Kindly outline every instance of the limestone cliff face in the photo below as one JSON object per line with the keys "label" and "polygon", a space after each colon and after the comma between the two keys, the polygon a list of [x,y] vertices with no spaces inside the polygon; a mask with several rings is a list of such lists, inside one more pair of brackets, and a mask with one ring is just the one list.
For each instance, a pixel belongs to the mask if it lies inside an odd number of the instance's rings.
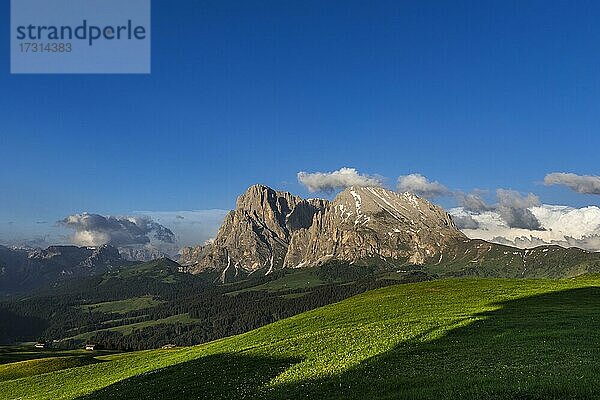
{"label": "limestone cliff face", "polygon": [[254,185],[238,199],[236,209],[227,216],[214,241],[207,245],[184,249],[181,254],[180,262],[189,266],[190,271],[217,270],[223,281],[258,271],[266,273],[285,267],[291,268],[315,266],[333,260],[362,264],[377,262],[393,265],[412,264],[422,264],[440,257],[443,251],[457,241],[467,239],[454,225],[450,216],[439,207],[412,194],[400,194],[381,188],[349,188],[339,194],[332,202],[318,199],[305,200],[285,192],[277,192],[265,186]]}
{"label": "limestone cliff face", "polygon": [[292,237],[284,265],[288,267],[311,266],[321,264],[330,260],[340,260],[355,263],[382,262],[397,265],[405,263],[422,264],[439,256],[448,247],[457,241],[467,239],[455,226],[451,218],[444,210],[423,199],[408,193],[399,194],[385,189],[369,187],[365,188],[350,188],[340,193],[324,212],[316,214],[310,227],[297,233]]}
{"label": "limestone cliff face", "polygon": [[191,273],[214,269],[223,273],[223,280],[264,269],[265,273],[282,268],[292,234],[296,230],[310,227],[314,214],[325,206],[325,201],[307,201],[286,192],[279,192],[262,185],[254,185],[238,198],[235,210],[228,214],[214,241],[208,245],[182,250],[180,262],[189,266]]}

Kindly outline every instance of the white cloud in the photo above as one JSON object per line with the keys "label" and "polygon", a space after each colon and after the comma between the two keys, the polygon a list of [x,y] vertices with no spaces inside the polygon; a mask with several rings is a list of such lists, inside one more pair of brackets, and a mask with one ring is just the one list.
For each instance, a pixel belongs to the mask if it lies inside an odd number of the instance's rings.
{"label": "white cloud", "polygon": [[89,213],[82,213],[68,216],[59,222],[65,227],[74,230],[71,240],[74,244],[82,246],[97,246],[108,244],[118,247],[132,245],[144,245],[149,243],[153,240],[160,242],[173,244],[175,241],[174,233],[167,228],[146,216],[125,216],[121,217],[107,216]]}
{"label": "white cloud", "polygon": [[401,192],[410,192],[427,199],[449,195],[450,191],[443,185],[436,181],[430,181],[424,176],[417,173],[398,177],[397,189]]}
{"label": "white cloud", "polygon": [[477,191],[467,194],[460,192],[453,193],[455,197],[458,201],[460,208],[469,214],[463,215],[456,219],[457,226],[465,228],[471,228],[477,224],[477,221],[472,221],[467,218],[471,214],[476,215],[480,215],[486,213],[488,215],[492,212],[501,219],[506,226],[512,228],[520,228],[530,230],[542,230],[544,229],[536,217],[529,208],[541,205],[539,198],[535,195],[531,193],[523,195],[516,191],[504,189],[497,189],[496,193],[497,203],[492,205],[487,204],[483,197],[483,191]]}
{"label": "white cloud", "polygon": [[111,239],[110,234],[104,232],[90,231],[85,230],[83,231],[76,231],[71,237],[71,241],[75,244],[79,246],[97,246],[109,243]]}
{"label": "white cloud", "polygon": [[467,194],[460,192],[456,192],[455,196],[458,201],[459,205],[464,209],[468,211],[478,213],[494,209],[486,203],[482,196],[485,192],[478,190],[474,191],[474,192]]}
{"label": "white cloud", "polygon": [[383,183],[382,177],[361,174],[354,168],[349,168],[345,167],[336,171],[330,172],[317,172],[313,173],[301,172],[297,174],[298,181],[306,187],[311,192],[331,192],[335,190],[342,189],[353,186],[358,186],[363,187],[367,186],[382,187]]}
{"label": "white cloud", "polygon": [[600,208],[595,206],[580,208],[574,208],[566,206],[546,205],[541,205],[527,208],[539,222],[541,230],[536,230],[521,228],[511,228],[499,213],[495,211],[487,211],[480,213],[474,213],[460,207],[450,210],[450,214],[459,219],[468,216],[478,223],[476,229],[461,229],[468,237],[482,239],[498,243],[514,245],[518,247],[527,248],[545,244],[554,244],[566,247],[580,247],[592,251],[600,251]]}
{"label": "white cloud", "polygon": [[560,232],[565,235],[577,238],[589,234],[600,233],[600,208],[596,206],[590,206],[582,208],[574,208],[566,206],[556,206],[544,205],[546,206],[533,208],[532,211],[538,218],[546,229],[555,232]]}
{"label": "white cloud", "polygon": [[544,181],[545,185],[564,185],[578,193],[585,194],[593,194],[600,195],[600,176],[583,175],[579,175],[572,173],[550,173],[545,176]]}
{"label": "white cloud", "polygon": [[542,230],[540,222],[532,212],[530,208],[541,204],[538,197],[531,193],[525,196],[513,190],[499,189],[497,191],[498,204],[495,210],[511,228],[519,228],[533,230]]}
{"label": "white cloud", "polygon": [[479,222],[474,219],[471,215],[467,214],[463,215],[454,215],[453,218],[455,225],[460,229],[476,229],[480,228],[480,226]]}

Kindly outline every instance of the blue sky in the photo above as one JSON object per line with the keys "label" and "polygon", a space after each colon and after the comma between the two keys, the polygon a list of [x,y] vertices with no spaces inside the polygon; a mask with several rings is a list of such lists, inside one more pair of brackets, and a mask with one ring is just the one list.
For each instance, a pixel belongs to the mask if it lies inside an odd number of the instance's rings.
{"label": "blue sky", "polygon": [[[121,216],[137,210],[166,211],[233,208],[236,196],[248,186],[258,182],[307,196],[308,192],[295,179],[299,171],[331,171],[351,166],[363,173],[386,176],[392,188],[398,175],[418,172],[449,187],[462,190],[508,188],[539,195],[543,203],[579,206],[598,203],[598,196],[580,195],[563,188],[540,184],[548,172],[599,175],[598,154],[600,143],[600,3],[589,1],[467,1],[463,2],[333,1],[214,1],[154,0],[152,14],[152,75],[9,75],[9,29],[0,30],[0,237],[36,222],[54,222],[70,214],[86,211]],[[0,4],[0,25],[9,26],[9,1]],[[451,207],[453,199],[440,199],[441,204]]]}

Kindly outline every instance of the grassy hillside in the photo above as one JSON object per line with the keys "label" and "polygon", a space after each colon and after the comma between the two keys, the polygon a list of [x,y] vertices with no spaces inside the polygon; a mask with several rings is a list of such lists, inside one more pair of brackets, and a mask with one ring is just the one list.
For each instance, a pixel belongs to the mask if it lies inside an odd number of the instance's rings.
{"label": "grassy hillside", "polygon": [[[597,345],[600,339],[600,276],[586,276],[575,279],[563,280],[456,279],[394,286],[365,293],[347,300],[292,317],[244,334],[198,346],[171,350],[157,350],[96,357],[96,363],[80,366],[67,366],[59,372],[54,364],[65,360],[37,360],[46,364],[32,376],[0,382],[0,397],[4,399],[175,399],[179,398],[236,399],[344,398],[351,399],[380,398],[512,398],[527,399],[592,398],[599,392],[600,354]],[[18,376],[22,363],[5,365],[4,376]]]}
{"label": "grassy hillside", "polygon": [[364,291],[408,280],[422,280],[422,275],[400,274],[394,272],[394,280],[382,279],[370,268],[331,264],[317,268],[277,271],[266,276],[258,274],[239,282],[215,285],[211,276],[181,273],[177,264],[167,259],[163,259],[113,270],[102,275],[73,280],[23,296],[3,299],[0,303],[0,343],[9,344],[43,339],[62,349],[82,348],[84,342],[93,342],[107,349],[122,350],[154,349],[168,343],[186,346],[198,344],[246,332],[293,315],[347,298]]}

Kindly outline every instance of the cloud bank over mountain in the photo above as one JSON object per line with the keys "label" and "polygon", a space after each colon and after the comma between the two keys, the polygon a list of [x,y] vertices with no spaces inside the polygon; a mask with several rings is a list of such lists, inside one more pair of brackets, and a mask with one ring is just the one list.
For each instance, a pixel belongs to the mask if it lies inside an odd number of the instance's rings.
{"label": "cloud bank over mountain", "polygon": [[456,221],[473,220],[475,224],[465,224],[461,228],[464,233],[471,238],[478,238],[498,243],[511,245],[522,248],[528,248],[546,244],[554,244],[566,247],[578,247],[592,251],[600,251],[600,208],[596,206],[591,206],[580,208],[574,208],[566,206],[548,205],[538,205],[527,209],[539,223],[539,229],[531,229],[520,227],[510,227],[501,214],[495,210],[474,213],[461,207],[451,209],[450,213]]}
{"label": "cloud bank over mountain", "polygon": [[69,238],[71,243],[81,246],[97,246],[108,244],[115,246],[127,254],[143,250],[157,254],[161,253],[173,256],[183,247],[206,242],[215,236],[228,211],[215,209],[213,210],[174,211],[135,211],[130,216],[116,217],[89,213],[73,214],[59,221],[59,225],[74,231]]}
{"label": "cloud bank over mountain", "polygon": [[145,216],[128,216],[120,217],[110,216],[88,213],[82,213],[69,216],[58,222],[65,227],[74,230],[71,240],[75,244],[81,246],[99,246],[107,244],[117,247],[133,245],[144,245],[149,243],[153,240],[160,242],[172,244],[175,243],[175,236],[171,230],[160,224]]}
{"label": "cloud bank over mountain", "polygon": [[497,189],[498,204],[494,209],[511,228],[516,228],[534,230],[543,230],[539,221],[535,215],[531,212],[530,208],[541,205],[539,198],[533,194],[522,195],[515,190]]}
{"label": "cloud bank over mountain", "polygon": [[[559,205],[542,204],[537,196],[530,194],[523,196],[516,192],[497,189],[498,204],[494,206],[487,205],[479,193],[475,193],[459,196],[459,207],[450,210],[457,224],[467,236],[515,246],[523,248],[529,248],[541,245],[552,244],[568,247],[578,247],[591,251],[600,251],[600,208],[596,206],[577,208]],[[544,184],[548,186],[555,185],[565,186],[578,193],[600,195],[600,176],[580,175],[572,173],[557,172],[548,174],[544,177]]]}

